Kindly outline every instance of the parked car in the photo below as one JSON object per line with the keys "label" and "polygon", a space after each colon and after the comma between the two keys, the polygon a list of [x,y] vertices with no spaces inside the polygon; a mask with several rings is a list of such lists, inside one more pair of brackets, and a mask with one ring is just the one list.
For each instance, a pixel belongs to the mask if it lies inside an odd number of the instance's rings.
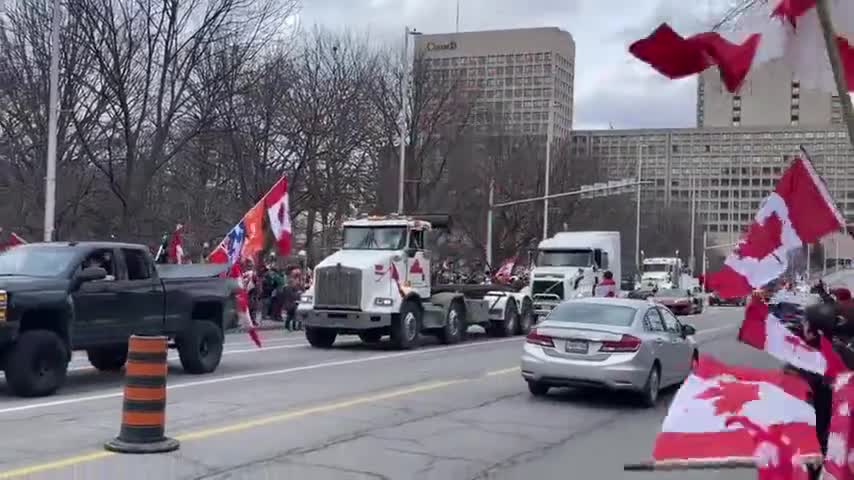
{"label": "parked car", "polygon": [[663,289],[655,292],[651,299],[658,303],[667,307],[676,315],[685,315],[700,314],[703,310],[703,303],[701,298],[689,290],[675,289]]}
{"label": "parked car", "polygon": [[695,327],[681,323],[666,307],[643,300],[600,298],[593,297],[563,302],[552,311],[545,320],[528,334],[521,359],[521,373],[531,393],[536,396],[546,395],[551,387],[598,388],[619,391],[636,392],[645,406],[655,406],[661,388],[680,383],[689,375],[698,358],[698,347],[693,338]]}
{"label": "parked car", "polygon": [[13,394],[31,397],[51,394],[64,384],[72,350],[86,350],[90,363],[99,370],[120,370],[128,358],[128,337],[134,334],[166,336],[175,342],[184,371],[193,374],[212,373],[220,363],[224,340],[223,329],[233,311],[234,285],[230,280],[216,277],[214,270],[224,271],[226,266],[177,266],[167,269],[160,275],[147,248],[141,245],[107,242],[59,242],[21,245],[0,254],[0,368],[4,369],[7,386]]}
{"label": "parked car", "polygon": [[747,297],[722,298],[715,292],[709,293],[709,306],[745,306],[747,301]]}

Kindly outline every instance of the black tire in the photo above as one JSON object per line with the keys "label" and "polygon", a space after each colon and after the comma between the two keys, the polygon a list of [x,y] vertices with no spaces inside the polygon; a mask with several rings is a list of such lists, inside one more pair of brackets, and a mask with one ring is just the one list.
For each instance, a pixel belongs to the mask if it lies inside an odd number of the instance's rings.
{"label": "black tire", "polygon": [[365,331],[367,332],[362,332],[358,334],[358,335],[362,342],[370,344],[374,344],[379,342],[383,336],[381,332],[377,331]]}
{"label": "black tire", "polygon": [[533,396],[538,397],[546,396],[550,388],[549,385],[534,381],[527,381],[529,391]]}
{"label": "black tire", "polygon": [[87,356],[91,365],[100,371],[120,371],[127,361],[128,351],[128,345],[108,348],[100,348],[87,350]]}
{"label": "black tire", "polygon": [[306,339],[312,347],[327,349],[332,347],[337,337],[337,333],[335,330],[316,327],[306,327],[305,329]]}
{"label": "black tire", "polygon": [[497,322],[492,322],[489,331],[490,335],[497,337],[508,337],[515,334],[519,316],[515,301],[509,300],[505,308],[503,321]]}
{"label": "black tire", "polygon": [[526,301],[523,304],[523,308],[518,320],[516,332],[519,335],[526,335],[529,333],[535,322],[535,314],[532,302]]}
{"label": "black tire", "polygon": [[391,340],[393,346],[397,349],[403,350],[415,348],[419,345],[423,314],[421,307],[415,300],[405,300],[401,306],[400,313],[392,319]]}
{"label": "black tire", "polygon": [[189,330],[182,335],[178,342],[179,358],[185,372],[192,374],[201,374],[210,373],[216,370],[222,358],[224,339],[222,330],[214,322],[200,320],[196,320],[191,323]]}
{"label": "black tire", "polygon": [[5,374],[9,390],[15,395],[23,397],[38,397],[52,394],[64,384],[67,374],[69,358],[68,350],[64,342],[56,333],[46,330],[33,330],[23,332],[10,350],[6,359]]}
{"label": "black tire", "polygon": [[465,315],[465,310],[460,301],[454,301],[449,308],[444,327],[443,327],[438,336],[439,341],[444,344],[455,344],[461,342],[464,336],[463,331],[467,329],[467,325]]}
{"label": "black tire", "polygon": [[650,371],[646,382],[640,396],[641,405],[646,408],[654,408],[657,404],[660,391],[660,367],[656,362]]}

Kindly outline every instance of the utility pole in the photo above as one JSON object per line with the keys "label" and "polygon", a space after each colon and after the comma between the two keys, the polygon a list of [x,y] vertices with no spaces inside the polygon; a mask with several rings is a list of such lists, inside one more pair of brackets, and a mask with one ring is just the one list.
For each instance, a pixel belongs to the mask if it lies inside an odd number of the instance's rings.
{"label": "utility pole", "polygon": [[48,242],[53,240],[53,236],[55,224],[56,182],[58,113],[59,114],[58,96],[60,41],[60,32],[61,14],[59,0],[54,0],[50,39],[51,43],[50,52],[49,89],[49,100],[48,139],[46,166],[44,220],[44,241]]}
{"label": "utility pole", "polygon": [[551,146],[553,134],[554,110],[553,102],[550,98],[549,103],[548,125],[547,130],[545,152],[545,169],[544,202],[543,225],[543,239],[548,238],[549,231],[548,227],[549,219],[549,200],[550,190]]}
{"label": "utility pole", "polygon": [[491,268],[493,264],[493,231],[494,213],[493,209],[494,205],[494,179],[490,179],[490,183],[488,201],[489,203],[487,220],[486,259],[487,263]]}
{"label": "utility pole", "polygon": [[690,229],[690,254],[689,258],[690,264],[690,271],[692,275],[695,273],[695,240],[696,218],[696,175],[692,173],[691,182],[691,207],[690,211],[691,216]]}
{"label": "utility pole", "polygon": [[401,107],[398,121],[399,131],[399,193],[397,213],[402,215],[404,211],[405,180],[406,134],[407,120],[406,110],[408,92],[409,72],[408,55],[409,45],[410,29],[406,25],[404,39],[404,46],[402,54],[402,76],[400,85]]}
{"label": "utility pole", "polygon": [[816,8],[821,27],[827,53],[831,68],[834,78],[843,114],[845,118],[850,143],[854,146],[854,108],[848,91],[844,68],[836,39],[837,35],[832,21],[832,17],[828,0],[816,0]]}
{"label": "utility pole", "polygon": [[636,218],[635,241],[636,245],[635,252],[635,257],[636,269],[639,273],[641,266],[641,262],[640,258],[641,254],[640,240],[641,212],[641,200],[642,178],[642,154],[643,144],[638,144],[637,163],[637,176],[636,209]]}

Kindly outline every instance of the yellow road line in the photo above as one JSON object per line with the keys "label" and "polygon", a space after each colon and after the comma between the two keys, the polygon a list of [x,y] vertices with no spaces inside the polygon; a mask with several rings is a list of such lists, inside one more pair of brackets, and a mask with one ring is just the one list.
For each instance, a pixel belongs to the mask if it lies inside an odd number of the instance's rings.
{"label": "yellow road line", "polygon": [[[240,422],[229,425],[180,434],[174,438],[182,441],[200,440],[220,435],[244,431],[255,428],[288,421],[314,414],[328,413],[357,406],[445,388],[456,385],[473,382],[483,378],[518,372],[518,367],[487,372],[483,377],[472,379],[460,379],[431,382],[376,394],[357,397],[348,400],[296,410]],[[0,480],[7,480],[61,469],[95,461],[114,456],[119,454],[106,451],[94,451],[57,460],[0,472]]]}

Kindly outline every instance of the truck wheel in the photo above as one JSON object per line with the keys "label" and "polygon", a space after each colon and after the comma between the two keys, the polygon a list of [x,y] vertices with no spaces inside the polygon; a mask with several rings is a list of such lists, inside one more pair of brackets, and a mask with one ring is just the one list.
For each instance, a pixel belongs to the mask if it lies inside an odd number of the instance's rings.
{"label": "truck wheel", "polygon": [[128,347],[126,345],[121,347],[106,348],[102,348],[87,350],[87,356],[91,365],[101,371],[118,371],[125,365],[128,354]]}
{"label": "truck wheel", "polygon": [[464,308],[459,301],[455,301],[451,305],[448,311],[444,327],[440,332],[438,336],[439,340],[444,344],[455,344],[460,342],[463,338],[463,330],[467,328]]}
{"label": "truck wheel", "polygon": [[374,344],[380,342],[383,334],[379,331],[367,331],[365,332],[359,333],[359,337],[363,343]]}
{"label": "truck wheel", "polygon": [[46,330],[33,330],[23,332],[8,354],[5,372],[8,387],[13,394],[24,397],[34,397],[50,395],[62,386],[66,378],[69,359],[68,351],[63,341],[56,333]]}
{"label": "truck wheel", "polygon": [[315,327],[306,327],[305,331],[306,333],[306,338],[312,347],[326,349],[332,347],[337,336],[337,332],[334,330]]}
{"label": "truck wheel", "polygon": [[224,339],[222,330],[214,323],[202,320],[193,321],[189,329],[180,339],[178,343],[179,357],[185,372],[192,374],[201,374],[214,372],[221,361]]}
{"label": "truck wheel", "polygon": [[420,340],[420,334],[422,322],[422,311],[419,304],[412,300],[405,300],[401,306],[400,313],[392,320],[391,341],[395,348],[403,350],[417,347]]}
{"label": "truck wheel", "polygon": [[529,333],[535,322],[533,305],[529,301],[525,301],[523,304],[522,312],[520,316],[516,333],[520,335],[526,335]]}
{"label": "truck wheel", "polygon": [[499,337],[508,337],[515,334],[518,315],[518,311],[516,306],[515,301],[509,300],[505,308],[504,319],[499,322],[491,322],[489,332],[492,336]]}

